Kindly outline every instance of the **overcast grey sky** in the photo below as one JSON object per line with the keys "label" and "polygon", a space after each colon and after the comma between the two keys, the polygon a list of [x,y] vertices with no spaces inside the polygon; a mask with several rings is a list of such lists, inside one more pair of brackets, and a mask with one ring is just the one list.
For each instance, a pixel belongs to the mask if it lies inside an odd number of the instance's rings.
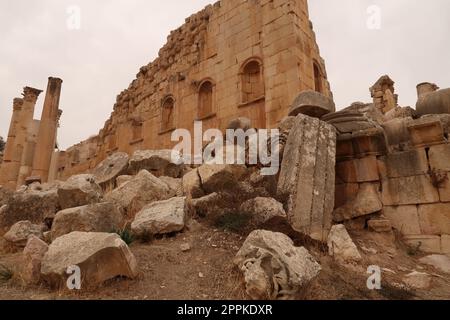
{"label": "overcast grey sky", "polygon": [[[13,97],[19,97],[23,87],[27,85],[45,90],[48,76],[56,76],[64,79],[61,106],[64,112],[59,133],[60,146],[65,148],[97,133],[110,115],[117,94],[127,87],[141,67],[154,59],[170,31],[183,24],[185,18],[214,1],[202,0],[41,0],[37,1],[21,0],[0,0],[0,135],[6,136],[11,115]],[[342,108],[355,101],[370,101],[368,89],[382,74],[389,74],[395,81],[401,105],[414,105],[416,100],[415,85],[426,80],[435,82],[442,87],[450,87],[450,0],[309,0],[310,12],[315,28],[322,55],[326,61],[328,74],[337,105]],[[81,30],[71,31],[67,29],[67,7],[77,5],[81,10]],[[381,29],[371,31],[367,26],[368,15],[367,10],[370,5],[378,5],[381,10]],[[43,94],[38,101],[35,118],[39,119],[44,98]]]}

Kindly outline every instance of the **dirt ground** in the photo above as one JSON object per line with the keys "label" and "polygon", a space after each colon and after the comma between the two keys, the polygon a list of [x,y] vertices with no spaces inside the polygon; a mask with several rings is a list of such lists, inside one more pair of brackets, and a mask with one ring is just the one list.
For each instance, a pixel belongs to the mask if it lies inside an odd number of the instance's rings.
{"label": "dirt ground", "polygon": [[[245,240],[249,230],[243,230],[237,233],[219,229],[206,222],[194,223],[188,231],[169,237],[154,240],[148,243],[134,242],[130,247],[138,262],[141,272],[139,278],[134,280],[120,279],[111,280],[96,290],[75,292],[65,291],[53,291],[45,287],[35,287],[25,286],[20,278],[21,253],[0,255],[0,263],[15,271],[14,277],[8,281],[0,282],[0,300],[27,300],[90,299],[99,300],[110,299],[143,300],[238,300],[247,299],[241,274],[233,264],[233,259]],[[384,235],[366,232],[353,233],[352,236],[358,246],[365,249],[360,250],[364,260],[360,265],[343,267],[338,265],[328,256],[323,245],[309,242],[296,233],[286,224],[273,222],[263,228],[275,231],[282,231],[289,235],[297,245],[305,245],[322,265],[322,273],[299,294],[298,299],[312,300],[323,299],[343,300],[366,299],[389,299],[394,300],[417,299],[450,299],[450,277],[435,270],[417,264],[418,255],[411,256],[393,235]],[[432,288],[424,291],[414,291],[402,286],[401,279],[413,270],[433,274]],[[368,265],[377,265],[383,268],[382,289],[373,291],[367,289],[367,269]],[[181,249],[182,244],[189,244],[191,249],[185,253]]]}

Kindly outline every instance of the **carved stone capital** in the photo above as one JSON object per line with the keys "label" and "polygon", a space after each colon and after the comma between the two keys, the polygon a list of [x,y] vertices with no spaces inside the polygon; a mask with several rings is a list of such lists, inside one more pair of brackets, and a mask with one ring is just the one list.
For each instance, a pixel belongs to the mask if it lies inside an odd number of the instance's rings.
{"label": "carved stone capital", "polygon": [[43,91],[41,90],[30,87],[25,87],[24,90],[23,94],[24,100],[25,101],[29,102],[34,103],[36,102],[39,96]]}

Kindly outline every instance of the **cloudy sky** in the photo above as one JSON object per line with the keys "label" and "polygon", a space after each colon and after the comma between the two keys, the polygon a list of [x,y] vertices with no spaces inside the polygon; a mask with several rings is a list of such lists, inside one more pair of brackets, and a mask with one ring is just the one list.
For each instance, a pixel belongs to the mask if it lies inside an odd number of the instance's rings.
{"label": "cloudy sky", "polygon": [[[6,136],[9,124],[13,98],[19,96],[25,85],[45,89],[48,76],[56,76],[64,79],[61,106],[64,111],[59,136],[60,146],[65,148],[98,132],[112,110],[116,95],[130,84],[141,66],[153,60],[164,43],[169,32],[182,24],[185,18],[214,1],[202,0],[69,0],[0,0],[0,135]],[[354,101],[370,101],[368,87],[384,74],[389,74],[395,80],[401,106],[414,105],[416,100],[415,85],[426,80],[435,82],[442,87],[450,87],[450,0],[309,0],[310,12],[322,54],[326,61],[328,74],[337,105],[342,108]],[[66,26],[74,5],[81,9],[81,30],[71,30]],[[38,102],[35,118],[40,118],[44,94]],[[380,21],[376,10],[370,10],[374,4],[379,9]]]}

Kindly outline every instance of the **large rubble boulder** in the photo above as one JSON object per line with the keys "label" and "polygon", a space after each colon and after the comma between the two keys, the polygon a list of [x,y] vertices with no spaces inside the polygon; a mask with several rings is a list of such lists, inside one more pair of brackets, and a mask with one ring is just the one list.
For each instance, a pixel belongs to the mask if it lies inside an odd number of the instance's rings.
{"label": "large rubble boulder", "polygon": [[170,198],[170,189],[167,184],[162,181],[146,170],[143,170],[131,180],[123,184],[105,196],[105,200],[114,203],[123,209],[129,218],[131,218],[145,206],[153,202],[163,200]]}
{"label": "large rubble boulder", "polygon": [[251,222],[257,225],[263,224],[276,217],[286,218],[286,214],[281,203],[276,200],[272,198],[262,197],[258,197],[246,201],[242,204],[239,211],[244,214],[251,216]]}
{"label": "large rubble boulder", "polygon": [[242,176],[246,173],[246,169],[245,165],[218,165],[206,164],[198,167],[198,173],[200,177],[202,189],[204,190],[206,194],[222,191],[226,191],[233,190],[240,180]]}
{"label": "large rubble boulder", "polygon": [[72,176],[58,188],[58,195],[60,204],[62,209],[72,208],[99,202],[102,197],[102,190],[99,185],[95,181],[95,176],[88,174],[82,174],[80,175]]}
{"label": "large rubble boulder", "polygon": [[29,237],[34,236],[39,237],[37,238],[42,238],[43,236],[44,227],[41,225],[36,225],[29,221],[20,221],[12,226],[10,230],[4,235],[4,239],[10,243],[14,246],[24,248],[26,245]]}
{"label": "large rubble boulder", "polygon": [[[432,92],[430,92],[419,97],[416,106],[417,113],[420,115],[433,114],[450,114],[450,88],[439,90]],[[425,85],[426,84],[421,84],[417,87]]]}
{"label": "large rubble boulder", "polygon": [[155,202],[143,208],[137,215],[131,226],[131,230],[137,237],[141,237],[149,235],[154,235],[167,234],[184,230],[186,219],[186,198],[182,197],[177,197],[168,200]]}
{"label": "large rubble boulder", "polygon": [[10,190],[1,186],[0,187],[0,207],[7,204],[9,200],[13,197],[14,193]]}
{"label": "large rubble boulder", "polygon": [[241,270],[244,274],[247,294],[253,299],[257,300],[268,299],[285,299],[294,298],[297,293],[320,273],[321,267],[305,248],[301,247],[295,247],[292,240],[287,236],[283,234],[260,230],[256,230],[250,234],[235,258],[234,262]]}
{"label": "large rubble boulder", "polygon": [[184,195],[183,192],[183,183],[181,178],[175,178],[163,176],[159,178],[160,180],[168,185],[170,192],[170,197],[180,197]]}
{"label": "large rubble boulder", "polygon": [[352,240],[346,229],[344,225],[334,225],[331,230],[328,239],[328,243],[329,255],[333,257],[337,261],[344,264],[350,264],[355,262],[359,262],[362,258],[356,246]]}
{"label": "large rubble boulder", "polygon": [[295,120],[295,124],[291,130],[285,148],[278,185],[278,199],[284,204],[288,218],[294,230],[305,234],[316,240],[326,242],[332,223],[332,215],[334,207],[335,185],[336,141],[336,130],[330,125],[317,119],[302,115],[298,115]]}
{"label": "large rubble boulder", "polygon": [[30,236],[23,252],[24,262],[24,266],[22,274],[23,278],[27,284],[38,284],[40,280],[40,272],[42,260],[45,254],[48,250],[48,245],[42,240],[35,236]]}
{"label": "large rubble boulder", "polygon": [[117,206],[115,204],[108,202],[101,203],[66,209],[57,213],[53,222],[51,233],[52,239],[55,239],[61,236],[75,231],[90,232],[105,232],[107,233],[114,232],[120,229],[123,217]]}
{"label": "large rubble boulder", "polygon": [[[182,178],[185,167],[183,163],[174,163],[172,157],[173,150],[140,150],[135,152],[129,161],[129,174],[134,175],[142,170],[146,170],[158,177],[163,176],[167,176],[175,178]],[[181,159],[178,156],[177,159]]]}
{"label": "large rubble boulder", "polygon": [[94,169],[92,173],[96,182],[104,190],[113,190],[116,186],[116,178],[127,173],[128,168],[129,156],[125,153],[119,152],[115,153],[103,161]]}
{"label": "large rubble boulder", "polygon": [[15,224],[20,221],[31,221],[32,223],[39,224],[51,221],[56,213],[60,210],[58,195],[56,189],[46,190],[30,190],[32,189],[20,192],[16,192],[0,210],[0,233],[5,232]]}
{"label": "large rubble boulder", "polygon": [[433,267],[441,272],[445,273],[450,274],[450,257],[449,257],[445,255],[440,255],[434,254],[436,255],[430,255],[420,259],[421,264],[422,263]]}
{"label": "large rubble boulder", "polygon": [[41,270],[41,278],[52,287],[63,287],[66,283],[68,276],[67,271],[69,267],[77,266],[81,269],[82,288],[98,286],[105,281],[120,276],[131,278],[135,278],[138,274],[137,263],[135,258],[125,243],[117,234],[98,233],[73,232],[57,239],[51,244],[42,261]]}

